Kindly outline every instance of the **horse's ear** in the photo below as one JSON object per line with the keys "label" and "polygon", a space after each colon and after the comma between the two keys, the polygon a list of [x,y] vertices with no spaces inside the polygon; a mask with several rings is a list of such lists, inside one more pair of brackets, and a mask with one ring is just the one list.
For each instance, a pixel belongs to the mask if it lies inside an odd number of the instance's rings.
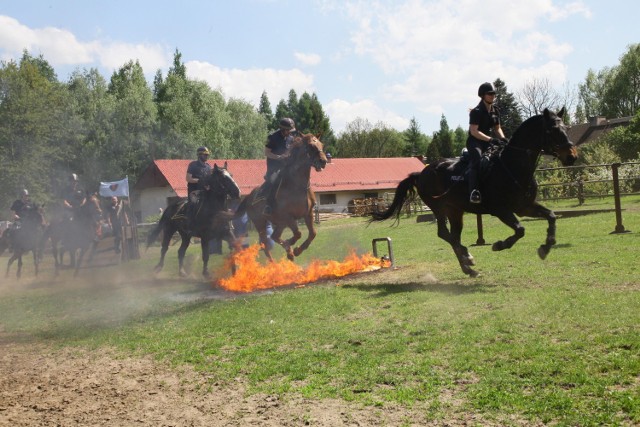
{"label": "horse's ear", "polygon": [[320,132],[316,134],[315,133],[315,137],[319,140],[321,140],[322,134],[324,133]]}
{"label": "horse's ear", "polygon": [[551,114],[550,110],[547,108],[546,107],[543,111],[543,116],[545,119],[549,119]]}
{"label": "horse's ear", "polygon": [[218,171],[219,167],[218,168],[217,163],[214,163],[214,171]]}
{"label": "horse's ear", "polygon": [[557,113],[558,117],[563,118],[565,114],[566,110],[565,112],[565,108],[563,105],[563,108]]}
{"label": "horse's ear", "polygon": [[227,161],[225,161],[223,169],[227,170],[228,169],[228,165]]}

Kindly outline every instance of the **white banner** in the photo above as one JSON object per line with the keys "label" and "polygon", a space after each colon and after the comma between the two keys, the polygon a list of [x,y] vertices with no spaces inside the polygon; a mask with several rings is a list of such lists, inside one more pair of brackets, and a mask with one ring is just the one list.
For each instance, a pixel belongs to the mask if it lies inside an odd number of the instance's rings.
{"label": "white banner", "polygon": [[129,193],[128,176],[122,180],[113,182],[101,182],[100,187],[99,194],[103,197],[111,197],[115,196],[124,197],[129,197]]}

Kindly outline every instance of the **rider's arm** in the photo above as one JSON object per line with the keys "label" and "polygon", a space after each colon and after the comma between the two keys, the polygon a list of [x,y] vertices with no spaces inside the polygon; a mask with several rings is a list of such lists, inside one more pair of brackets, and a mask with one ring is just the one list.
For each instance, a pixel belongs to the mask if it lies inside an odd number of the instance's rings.
{"label": "rider's arm", "polygon": [[[480,125],[476,124],[470,124],[469,129],[470,134],[475,138],[479,140],[489,142],[491,139],[491,137],[485,134],[478,129]],[[500,130],[500,133],[502,133],[502,130]]]}
{"label": "rider's arm", "polygon": [[288,151],[280,155],[276,154],[275,155],[269,147],[265,147],[265,156],[270,159],[280,160],[285,158],[288,157],[289,153]]}
{"label": "rider's arm", "polygon": [[194,177],[193,176],[191,173],[187,172],[186,177],[186,182],[189,183],[194,184],[199,182],[199,179]]}

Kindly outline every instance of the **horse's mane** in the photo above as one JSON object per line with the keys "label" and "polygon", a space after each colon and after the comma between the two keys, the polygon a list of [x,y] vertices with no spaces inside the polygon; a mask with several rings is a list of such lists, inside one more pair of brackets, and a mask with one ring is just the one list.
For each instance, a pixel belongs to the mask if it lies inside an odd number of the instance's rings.
{"label": "horse's mane", "polygon": [[511,139],[519,139],[522,135],[531,131],[531,127],[538,122],[543,116],[539,114],[528,118],[519,125],[514,132]]}

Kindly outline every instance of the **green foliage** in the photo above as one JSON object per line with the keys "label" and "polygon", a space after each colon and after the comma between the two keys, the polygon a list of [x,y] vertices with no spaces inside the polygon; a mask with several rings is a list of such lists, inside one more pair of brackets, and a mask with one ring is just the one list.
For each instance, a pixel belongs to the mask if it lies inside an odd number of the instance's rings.
{"label": "green foliage", "polygon": [[367,119],[358,118],[347,124],[346,129],[340,135],[336,143],[336,147],[332,155],[336,157],[354,158],[359,157],[402,157],[405,147],[405,142],[402,133],[388,127],[380,121],[374,126]]}
{"label": "green foliage", "polygon": [[497,97],[497,104],[499,108],[501,116],[501,127],[506,137],[510,138],[522,122],[522,115],[514,94],[509,92],[505,82],[498,78],[493,82],[496,89]]}
{"label": "green foliage", "polygon": [[405,147],[403,153],[406,156],[412,156],[423,155],[425,154],[428,141],[426,136],[422,133],[415,117],[412,117],[408,128],[402,133],[405,140]]}

